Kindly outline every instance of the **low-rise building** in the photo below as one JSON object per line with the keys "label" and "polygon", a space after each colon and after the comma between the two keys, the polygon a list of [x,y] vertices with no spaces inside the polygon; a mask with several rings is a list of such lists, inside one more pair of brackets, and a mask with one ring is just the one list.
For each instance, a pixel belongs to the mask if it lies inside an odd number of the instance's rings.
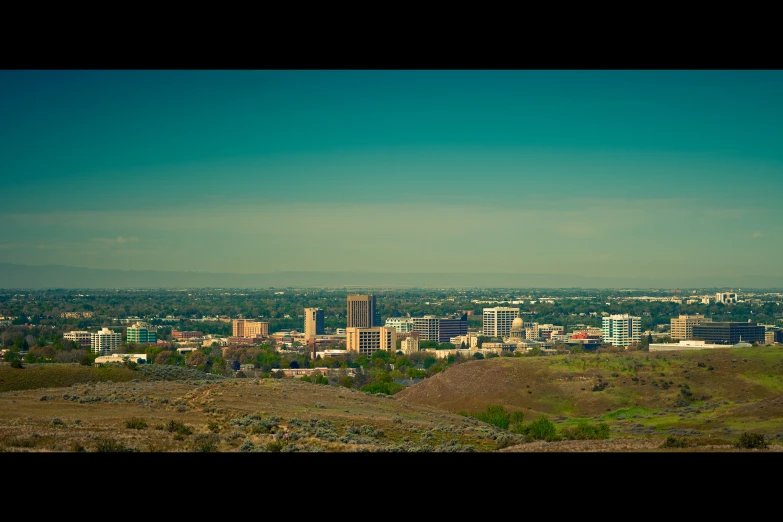
{"label": "low-rise building", "polygon": [[463,335],[453,337],[448,341],[453,344],[458,348],[476,348],[478,345],[478,339],[480,335],[478,332],[469,332]]}
{"label": "low-rise building", "polygon": [[765,328],[752,321],[747,322],[708,322],[699,324],[693,326],[693,339],[698,340],[702,340],[708,343],[733,345],[740,342],[753,343],[765,343]]}
{"label": "low-rise building", "polygon": [[63,335],[63,339],[75,342],[82,348],[90,348],[92,341],[92,333],[88,331],[71,331],[67,332]]}
{"label": "low-rise building", "polygon": [[[227,338],[227,344],[231,345],[248,346],[253,345],[260,344],[266,341],[268,337],[246,337],[232,336]],[[211,347],[213,340],[208,341],[209,346]]]}
{"label": "low-rise building", "polygon": [[204,336],[203,332],[197,331],[179,331],[173,328],[171,334],[173,338],[181,341],[184,340],[188,340],[196,338],[201,338]]}
{"label": "low-rise building", "polygon": [[660,351],[671,351],[694,350],[725,348],[749,347],[753,345],[747,343],[738,343],[733,345],[725,344],[717,344],[707,343],[701,340],[681,340],[677,343],[649,343],[649,352]]}
{"label": "low-rise building", "polygon": [[130,361],[139,364],[143,364],[147,362],[147,354],[130,353],[124,354],[115,353],[96,357],[94,363],[95,366],[102,366],[106,364],[122,364]]}

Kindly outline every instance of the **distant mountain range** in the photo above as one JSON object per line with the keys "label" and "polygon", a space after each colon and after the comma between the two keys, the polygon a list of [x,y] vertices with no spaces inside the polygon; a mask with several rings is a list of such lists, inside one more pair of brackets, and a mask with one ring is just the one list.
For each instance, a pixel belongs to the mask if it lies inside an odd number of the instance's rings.
{"label": "distant mountain range", "polygon": [[670,278],[617,278],[546,274],[482,273],[405,273],[383,272],[321,272],[287,271],[251,274],[243,274],[177,271],[96,269],[55,265],[42,265],[38,266],[0,263],[0,288],[13,289],[84,288],[148,289],[167,288],[254,288],[313,287],[336,288],[352,287],[379,288],[403,287],[434,288],[444,287],[471,288],[680,288],[783,289],[783,277],[749,275],[732,277]]}

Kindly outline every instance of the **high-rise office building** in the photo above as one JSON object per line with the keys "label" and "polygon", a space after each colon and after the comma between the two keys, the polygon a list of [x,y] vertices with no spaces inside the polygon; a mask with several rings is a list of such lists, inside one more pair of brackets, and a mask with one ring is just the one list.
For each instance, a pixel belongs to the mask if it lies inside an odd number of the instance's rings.
{"label": "high-rise office building", "polygon": [[641,331],[640,326],[641,318],[637,316],[631,316],[628,314],[614,314],[602,317],[602,339],[605,344],[609,344],[615,346],[628,346],[635,342],[640,342],[641,338]]}
{"label": "high-rise office building", "polygon": [[129,343],[156,343],[157,338],[157,333],[155,329],[151,328],[145,323],[138,322],[127,328],[126,337],[126,341]]}
{"label": "high-rise office building", "polygon": [[364,295],[352,294],[347,296],[347,313],[346,328],[356,327],[359,328],[370,328],[376,326],[377,317],[376,310],[376,297],[373,295]]}
{"label": "high-rise office building", "polygon": [[311,339],[318,335],[324,335],[324,311],[319,308],[304,308],[304,334],[305,340]]}
{"label": "high-rise office building", "polygon": [[350,352],[355,352],[370,357],[375,351],[384,350],[395,352],[396,348],[396,332],[393,328],[381,327],[357,328],[359,327],[348,327],[346,330],[346,350]]}
{"label": "high-rise office building", "polygon": [[693,326],[699,324],[706,322],[711,322],[712,318],[707,318],[700,314],[690,315],[681,315],[677,318],[672,318],[671,321],[670,336],[672,340],[692,340]]}
{"label": "high-rise office building", "polygon": [[483,336],[504,338],[509,336],[512,325],[514,319],[520,316],[520,309],[507,307],[496,307],[492,308],[483,308]]}
{"label": "high-rise office building", "polygon": [[451,338],[467,334],[467,314],[456,315],[445,317],[439,317],[432,315],[428,315],[412,318],[413,322],[411,331],[419,334],[419,341],[425,341],[450,342]]}

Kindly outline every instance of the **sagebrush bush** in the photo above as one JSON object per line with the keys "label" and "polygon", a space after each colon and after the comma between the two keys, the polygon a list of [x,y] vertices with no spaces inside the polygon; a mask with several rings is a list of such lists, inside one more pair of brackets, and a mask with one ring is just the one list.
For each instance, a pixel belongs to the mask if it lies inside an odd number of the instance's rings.
{"label": "sagebrush bush", "polygon": [[135,448],[128,447],[119,442],[115,440],[106,438],[102,438],[97,441],[96,446],[96,452],[124,453],[131,452],[138,452]]}
{"label": "sagebrush bush", "polygon": [[139,430],[147,428],[147,422],[140,418],[134,417],[126,421],[126,428],[131,429],[139,429]]}
{"label": "sagebrush bush", "polygon": [[170,420],[166,426],[166,431],[182,436],[186,435],[190,435],[193,433],[191,428],[180,422]]}
{"label": "sagebrush bush", "polygon": [[734,447],[745,449],[766,449],[768,446],[763,434],[752,432],[743,432]]}
{"label": "sagebrush bush", "polygon": [[685,439],[671,436],[668,436],[665,440],[660,447],[663,448],[684,448],[688,447],[688,443]]}

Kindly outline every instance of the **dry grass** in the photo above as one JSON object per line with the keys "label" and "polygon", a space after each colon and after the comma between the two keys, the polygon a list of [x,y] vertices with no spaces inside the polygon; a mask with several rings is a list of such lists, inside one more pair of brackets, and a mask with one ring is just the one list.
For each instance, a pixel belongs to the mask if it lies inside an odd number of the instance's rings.
{"label": "dry grass", "polygon": [[[20,370],[0,365],[0,402],[0,451],[9,452],[582,452],[667,452],[778,451],[783,449],[783,348],[770,347],[686,352],[599,354],[489,359],[458,364],[391,397],[290,379],[221,378],[186,369],[151,365],[136,371],[126,369],[110,374],[74,366],[69,378],[67,365],[30,365]],[[544,414],[560,429],[582,421],[608,423],[612,434],[609,440],[523,443],[525,438],[459,414],[480,412],[498,403],[510,412],[522,412],[527,423]],[[762,433],[769,444],[767,449],[740,450],[732,446],[744,432]],[[661,447],[667,437],[677,437],[685,447]],[[51,381],[57,385],[40,387]]]}

